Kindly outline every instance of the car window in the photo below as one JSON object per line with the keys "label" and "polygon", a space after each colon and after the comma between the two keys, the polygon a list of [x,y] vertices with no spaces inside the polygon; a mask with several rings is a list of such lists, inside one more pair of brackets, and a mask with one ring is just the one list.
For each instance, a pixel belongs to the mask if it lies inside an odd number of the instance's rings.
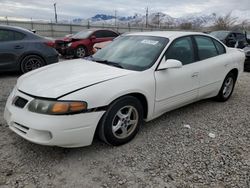
{"label": "car window", "polygon": [[240,40],[244,40],[245,39],[245,35],[241,33],[236,33],[236,38]]}
{"label": "car window", "polygon": [[102,49],[92,56],[95,59],[104,60],[110,62],[116,63],[116,64],[120,65],[126,69],[132,70],[136,70],[140,71],[145,70],[152,66],[158,58],[162,51],[166,45],[168,43],[169,39],[163,37],[143,36],[136,36],[131,35],[127,36],[122,36],[110,43],[109,45]]}
{"label": "car window", "polygon": [[118,34],[112,31],[107,31],[109,30],[105,31],[104,30],[104,35],[105,37],[109,37],[113,38],[118,36]]}
{"label": "car window", "polygon": [[12,31],[6,30],[0,30],[0,41],[13,41],[14,39],[14,33]]}
{"label": "car window", "polygon": [[195,38],[197,45],[198,49],[198,53],[200,60],[202,60],[210,58],[218,55],[217,49],[216,48],[211,38],[204,36],[195,36]]}
{"label": "car window", "polygon": [[225,47],[220,43],[218,41],[214,40],[213,40],[216,47],[219,55],[226,53]]}
{"label": "car window", "polygon": [[24,39],[25,35],[22,33],[18,32],[14,32],[14,39],[16,40],[20,40]]}
{"label": "car window", "polygon": [[0,30],[0,41],[9,41],[22,40],[25,36],[24,34],[17,32],[9,30]]}
{"label": "car window", "polygon": [[186,65],[194,62],[195,60],[194,56],[194,52],[191,38],[189,37],[185,37],[178,39],[174,41],[167,51],[165,55],[165,59],[175,59],[181,61],[183,65]]}
{"label": "car window", "polygon": [[105,32],[103,31],[97,31],[93,34],[97,37],[95,38],[104,38],[105,36]]}

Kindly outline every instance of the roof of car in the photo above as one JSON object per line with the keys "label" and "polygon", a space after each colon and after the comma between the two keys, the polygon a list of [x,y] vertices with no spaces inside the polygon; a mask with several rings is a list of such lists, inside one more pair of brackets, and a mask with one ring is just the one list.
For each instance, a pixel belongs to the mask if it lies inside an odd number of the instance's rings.
{"label": "roof of car", "polygon": [[15,26],[4,25],[0,25],[0,29],[7,29],[21,32],[27,32],[32,33],[32,32],[24,28]]}
{"label": "roof of car", "polygon": [[203,35],[207,36],[209,35],[199,32],[192,32],[176,31],[154,31],[150,32],[143,32],[129,33],[125,35],[131,35],[146,36],[150,36],[163,37],[167,38],[172,39],[184,36],[191,35]]}

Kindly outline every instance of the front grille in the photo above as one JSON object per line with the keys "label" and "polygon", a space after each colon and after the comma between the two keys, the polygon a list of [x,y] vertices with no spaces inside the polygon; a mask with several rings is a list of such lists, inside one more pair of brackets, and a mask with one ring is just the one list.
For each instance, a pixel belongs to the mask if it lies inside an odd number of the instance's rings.
{"label": "front grille", "polygon": [[17,97],[14,102],[14,104],[15,106],[20,108],[24,108],[24,107],[28,102],[29,101],[25,99],[20,97]]}
{"label": "front grille", "polygon": [[15,129],[24,134],[28,134],[27,133],[29,129],[29,128],[25,126],[15,122],[13,126]]}
{"label": "front grille", "polygon": [[56,41],[55,46],[58,48],[62,47],[66,47],[66,46],[65,42],[61,41]]}

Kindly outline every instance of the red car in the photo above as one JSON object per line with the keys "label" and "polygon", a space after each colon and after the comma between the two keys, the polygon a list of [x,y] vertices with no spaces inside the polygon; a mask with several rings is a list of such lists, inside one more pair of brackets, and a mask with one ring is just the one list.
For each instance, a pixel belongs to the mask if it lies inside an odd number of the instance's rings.
{"label": "red car", "polygon": [[77,33],[69,37],[67,37],[55,41],[55,47],[56,49],[61,55],[66,56],[73,56],[79,58],[87,56],[93,54],[93,48],[94,44],[107,41],[111,41],[119,35],[118,33],[111,30],[107,30],[101,29],[103,30],[85,30]]}

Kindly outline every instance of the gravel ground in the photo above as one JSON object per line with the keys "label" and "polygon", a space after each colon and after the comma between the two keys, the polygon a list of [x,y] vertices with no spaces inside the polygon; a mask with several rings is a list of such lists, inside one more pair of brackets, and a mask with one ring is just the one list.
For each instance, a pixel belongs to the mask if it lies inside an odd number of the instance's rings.
{"label": "gravel ground", "polygon": [[15,83],[18,75],[0,75],[0,82],[0,187],[24,187],[28,188],[37,187],[141,187],[162,187],[173,188],[177,187],[218,188],[229,187],[250,188],[250,88],[250,73],[244,73],[240,79],[230,100],[225,103],[219,103],[209,100],[202,101],[168,113],[153,121],[145,124],[136,138],[128,144],[118,147],[111,147],[97,140],[89,147],[73,149],[67,149],[41,146],[28,142],[9,130],[3,119],[3,111],[7,97]]}

